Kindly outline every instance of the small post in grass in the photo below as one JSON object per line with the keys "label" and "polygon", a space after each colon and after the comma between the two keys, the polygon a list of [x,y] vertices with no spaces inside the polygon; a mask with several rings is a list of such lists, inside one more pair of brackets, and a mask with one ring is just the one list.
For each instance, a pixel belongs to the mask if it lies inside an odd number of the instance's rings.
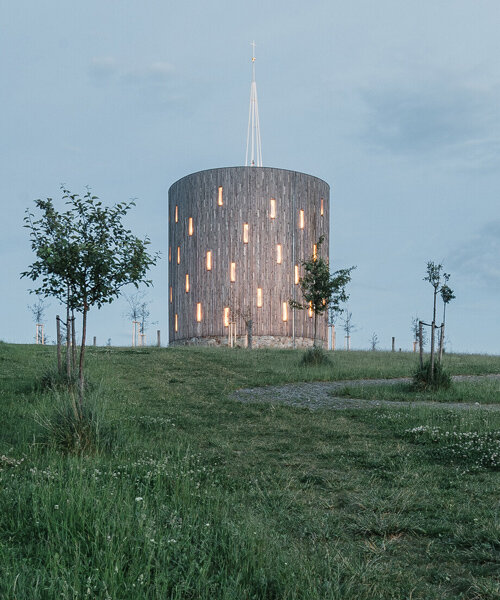
{"label": "small post in grass", "polygon": [[395,352],[395,337],[392,337],[392,352]]}
{"label": "small post in grass", "polygon": [[157,330],[157,347],[161,347],[160,332],[160,330]]}

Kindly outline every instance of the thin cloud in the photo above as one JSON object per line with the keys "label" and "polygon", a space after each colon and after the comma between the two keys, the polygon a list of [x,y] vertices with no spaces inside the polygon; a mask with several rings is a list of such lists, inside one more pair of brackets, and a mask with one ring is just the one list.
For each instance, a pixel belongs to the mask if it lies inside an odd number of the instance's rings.
{"label": "thin cloud", "polygon": [[500,133],[497,91],[471,86],[461,85],[445,78],[397,88],[389,86],[382,88],[362,91],[360,95],[367,112],[362,138],[367,145],[400,156],[424,156],[443,159],[450,165],[458,168],[477,169],[491,168],[500,164]]}
{"label": "thin cloud", "polygon": [[96,83],[100,84],[108,82],[117,76],[118,66],[116,60],[112,57],[96,57],[92,59],[89,68],[89,72],[91,77]]}
{"label": "thin cloud", "polygon": [[496,290],[500,288],[500,219],[489,223],[482,228],[475,236],[465,243],[458,247],[449,261],[450,266],[458,271],[464,276],[473,281],[485,287]]}

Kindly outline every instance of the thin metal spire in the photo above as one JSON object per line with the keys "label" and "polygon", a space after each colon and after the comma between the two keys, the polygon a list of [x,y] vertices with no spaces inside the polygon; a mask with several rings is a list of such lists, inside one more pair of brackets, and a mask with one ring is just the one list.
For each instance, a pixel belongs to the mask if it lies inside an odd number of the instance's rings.
{"label": "thin metal spire", "polygon": [[249,116],[247,135],[245,166],[257,166],[262,167],[262,154],[259,119],[258,108],[257,89],[255,77],[255,42],[252,42],[252,77],[250,97]]}

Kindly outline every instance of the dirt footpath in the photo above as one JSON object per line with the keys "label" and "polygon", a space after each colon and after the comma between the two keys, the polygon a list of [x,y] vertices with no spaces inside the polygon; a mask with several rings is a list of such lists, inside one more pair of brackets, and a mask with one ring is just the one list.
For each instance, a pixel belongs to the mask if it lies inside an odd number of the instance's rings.
{"label": "dirt footpath", "polygon": [[[236,390],[232,397],[242,402],[265,402],[273,404],[287,404],[300,407],[306,407],[312,410],[325,408],[338,410],[376,408],[383,406],[405,407],[414,406],[427,406],[441,408],[500,410],[500,404],[458,403],[448,402],[371,400],[336,397],[335,392],[346,387],[350,388],[379,385],[393,385],[412,382],[410,378],[388,379],[348,380],[329,382],[296,383],[277,386],[269,386]],[[500,373],[495,375],[473,376],[452,376],[453,381],[480,381],[486,379],[495,379],[500,381]]]}

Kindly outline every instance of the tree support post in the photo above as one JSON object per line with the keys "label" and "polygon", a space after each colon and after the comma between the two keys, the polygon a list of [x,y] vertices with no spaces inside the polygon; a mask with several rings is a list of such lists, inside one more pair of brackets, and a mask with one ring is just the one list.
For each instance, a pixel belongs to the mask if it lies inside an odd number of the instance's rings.
{"label": "tree support post", "polygon": [[160,330],[157,330],[157,347],[161,347]]}
{"label": "tree support post", "polygon": [[392,352],[395,352],[395,337],[392,337]]}

